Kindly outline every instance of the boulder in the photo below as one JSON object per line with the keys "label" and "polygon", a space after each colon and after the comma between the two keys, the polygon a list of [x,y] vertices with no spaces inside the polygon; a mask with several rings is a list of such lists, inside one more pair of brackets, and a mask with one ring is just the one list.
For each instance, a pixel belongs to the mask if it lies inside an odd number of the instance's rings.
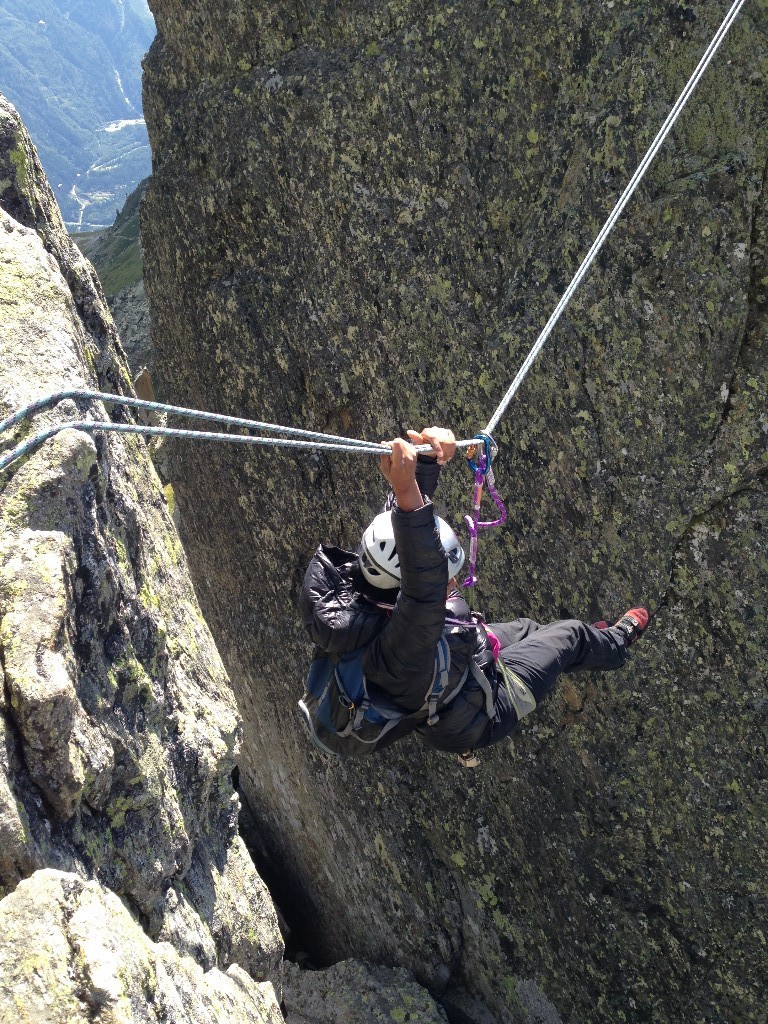
{"label": "boulder", "polygon": [[87,882],[76,875],[44,868],[23,881],[0,902],[0,1014],[4,1020],[44,1021],[50,1024],[85,1024],[94,1020],[119,1021],[123,1024],[149,1024],[173,1019],[174,1024],[282,1024],[283,1017],[271,982],[256,982],[235,963],[225,971],[215,968],[205,971],[190,956],[183,956],[168,942],[152,942],[115,893],[93,880]]}

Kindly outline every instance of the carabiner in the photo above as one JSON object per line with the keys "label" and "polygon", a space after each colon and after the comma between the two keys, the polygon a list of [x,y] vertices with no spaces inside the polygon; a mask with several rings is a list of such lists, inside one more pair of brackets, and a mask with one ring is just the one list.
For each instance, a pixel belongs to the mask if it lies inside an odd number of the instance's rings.
{"label": "carabiner", "polygon": [[468,452],[468,462],[473,471],[480,472],[485,476],[490,469],[493,460],[498,452],[498,447],[491,435],[480,431],[473,439],[482,443],[483,451],[478,461],[475,461],[478,445],[473,445]]}
{"label": "carabiner", "polygon": [[[478,547],[478,530],[500,525],[506,520],[506,510],[495,488],[494,475],[491,468],[492,461],[498,452],[498,447],[490,434],[478,433],[474,440],[482,443],[482,449],[478,455],[479,444],[471,446],[468,453],[468,462],[474,473],[474,483],[472,503],[472,514],[463,518],[469,534],[469,568],[467,577],[462,584],[463,588],[469,590],[477,585],[478,579],[476,575]],[[483,487],[487,481],[489,492],[499,511],[499,517],[492,521],[480,521],[480,515]]]}

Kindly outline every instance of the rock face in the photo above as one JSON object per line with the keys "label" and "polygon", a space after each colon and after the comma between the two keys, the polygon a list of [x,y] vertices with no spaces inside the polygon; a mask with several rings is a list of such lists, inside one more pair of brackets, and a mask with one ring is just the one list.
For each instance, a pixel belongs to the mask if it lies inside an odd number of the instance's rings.
{"label": "rock face", "polygon": [[239,966],[232,964],[226,972],[215,969],[204,971],[193,959],[181,956],[169,942],[153,943],[114,893],[94,881],[86,882],[76,875],[44,869],[23,882],[0,905],[1,938],[0,943],[0,1008],[3,1018],[81,1024],[97,1019],[142,1024],[171,1020],[176,1024],[281,1024],[283,1017],[270,982],[255,983]]}
{"label": "rock face", "polygon": [[[3,946],[0,952],[0,1016],[5,1021],[28,1005],[35,1020],[91,1020],[94,1005],[122,1020],[155,1020],[135,1007],[157,982],[157,1004],[180,1008],[173,1020],[243,1020],[259,1006],[260,1020],[276,1020],[282,944],[272,903],[237,832],[238,801],[230,781],[242,730],[227,676],[198,606],[182,550],[143,439],[67,429],[0,475],[0,887]],[[129,394],[130,380],[101,288],[91,267],[70,241],[32,145],[13,108],[0,97],[0,418],[43,395],[76,387]],[[67,420],[107,418],[102,403],[66,401],[0,435],[2,453],[37,429]],[[60,978],[61,988],[40,990],[38,978]],[[66,971],[73,956],[78,970]]]}
{"label": "rock face", "polygon": [[[310,654],[293,610],[304,568],[319,539],[353,547],[384,492],[373,460],[360,456],[178,446],[172,475],[201,604],[236,690],[244,719],[241,783],[261,831],[250,837],[304,947],[322,964],[354,956],[410,969],[436,993],[468,988],[504,1021],[520,1019],[523,979],[534,979],[565,1021],[757,1021],[764,1015],[766,863],[766,438],[767,434],[766,9],[748,4],[661,155],[501,424],[497,480],[510,508],[509,526],[481,538],[480,603],[489,617],[612,617],[642,599],[656,612],[652,630],[621,674],[571,677],[514,740],[485,754],[475,775],[409,741],[368,763],[332,765],[310,749],[294,709]],[[153,1],[158,34],[145,68],[145,105],[155,163],[144,211],[145,279],[166,400],[253,418],[376,439],[436,420],[466,437],[483,427],[718,25],[717,9],[684,3],[560,4],[357,2],[309,5]],[[469,505],[470,478],[457,460],[445,474],[441,508],[455,520]]]}
{"label": "rock face", "polygon": [[110,301],[110,309],[120,334],[120,338],[132,373],[136,374],[145,366],[152,375],[154,370],[154,360],[150,342],[150,318],[143,281],[139,281],[136,285],[122,289]]}
{"label": "rock face", "polygon": [[445,1013],[415,981],[410,973],[402,969],[389,970],[347,960],[324,971],[304,971],[292,964],[286,964],[286,988],[284,1002],[287,1024],[355,1024],[361,1021],[371,1024],[389,1024],[393,1021],[408,1021],[417,1024],[447,1024],[448,1020]]}

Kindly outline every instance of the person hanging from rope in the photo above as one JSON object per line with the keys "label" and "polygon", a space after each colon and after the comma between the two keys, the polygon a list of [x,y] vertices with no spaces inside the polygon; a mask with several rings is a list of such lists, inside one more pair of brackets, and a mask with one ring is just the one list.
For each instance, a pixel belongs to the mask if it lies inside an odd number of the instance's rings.
{"label": "person hanging from rope", "polygon": [[[526,617],[487,625],[470,611],[457,582],[465,554],[451,526],[435,515],[432,503],[442,467],[453,458],[457,445],[452,431],[432,426],[390,442],[391,453],[381,456],[380,467],[391,488],[384,509],[365,530],[358,553],[321,544],[307,569],[299,604],[301,618],[316,648],[300,708],[315,743],[331,754],[354,755],[379,750],[414,731],[431,748],[456,753],[467,768],[479,764],[473,752],[503,739],[550,694],[560,674],[578,669],[609,670],[623,666],[630,646],[645,631],[650,616],[644,607],[630,609],[613,625],[603,622],[592,625],[572,618],[541,625]],[[415,445],[431,444],[432,454],[417,453]]]}

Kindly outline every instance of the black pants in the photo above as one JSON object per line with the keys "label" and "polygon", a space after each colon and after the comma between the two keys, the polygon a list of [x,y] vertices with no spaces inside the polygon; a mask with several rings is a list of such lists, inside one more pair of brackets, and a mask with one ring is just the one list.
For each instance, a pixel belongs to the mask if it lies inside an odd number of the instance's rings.
{"label": "black pants", "polygon": [[[621,667],[627,659],[627,644],[624,632],[614,627],[602,630],[578,620],[563,620],[544,625],[525,618],[506,623],[495,623],[488,626],[501,642],[499,661],[520,679],[530,692],[538,705],[551,690],[560,674],[580,669],[609,670]],[[481,741],[475,744],[476,749],[499,741],[510,734],[519,720],[512,700],[502,680],[499,686],[495,715]]]}

